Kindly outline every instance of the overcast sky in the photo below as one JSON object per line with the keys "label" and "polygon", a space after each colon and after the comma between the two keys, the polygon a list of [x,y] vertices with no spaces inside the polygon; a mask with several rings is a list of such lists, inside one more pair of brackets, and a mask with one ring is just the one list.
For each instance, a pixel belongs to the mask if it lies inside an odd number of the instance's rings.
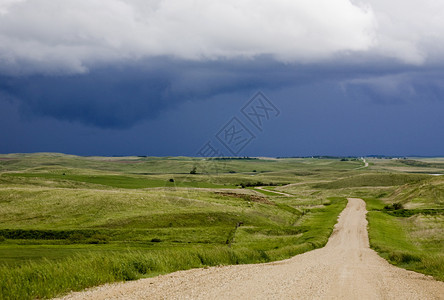
{"label": "overcast sky", "polygon": [[21,152],[60,152],[84,155],[197,155],[208,142],[223,155],[279,156],[333,155],[444,155],[444,1],[432,0],[272,0],[59,0],[0,0],[0,153]]}

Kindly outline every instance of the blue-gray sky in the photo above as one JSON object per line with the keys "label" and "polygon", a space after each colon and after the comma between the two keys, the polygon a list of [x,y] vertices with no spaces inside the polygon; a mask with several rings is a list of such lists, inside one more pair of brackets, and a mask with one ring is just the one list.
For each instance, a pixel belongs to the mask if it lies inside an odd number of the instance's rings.
{"label": "blue-gray sky", "polygon": [[[234,116],[249,130],[254,139],[235,155],[257,156],[360,155],[379,154],[404,156],[415,155],[443,156],[444,150],[444,2],[431,0],[273,0],[232,0],[220,1],[198,0],[0,0],[0,153],[23,152],[60,152],[84,155],[194,155],[209,141],[225,155],[232,155],[216,136]],[[279,111],[264,121],[259,131],[240,110],[260,90]]]}

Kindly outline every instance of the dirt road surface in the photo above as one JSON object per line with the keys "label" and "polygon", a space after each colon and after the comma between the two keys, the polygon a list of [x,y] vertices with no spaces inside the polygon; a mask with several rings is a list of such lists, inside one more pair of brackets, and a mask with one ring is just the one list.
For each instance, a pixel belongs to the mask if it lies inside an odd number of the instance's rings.
{"label": "dirt road surface", "polygon": [[370,165],[369,164],[366,160],[367,159],[362,159],[363,163],[364,161],[364,166],[362,166],[355,169],[358,169],[366,168]]}
{"label": "dirt road surface", "polygon": [[255,189],[257,189],[272,193],[285,196],[287,197],[291,197],[295,196],[284,192],[282,192],[273,190],[269,190],[259,186],[260,187],[255,187]]}
{"label": "dirt road surface", "polygon": [[130,282],[107,285],[68,295],[63,299],[444,299],[444,284],[427,276],[392,266],[370,249],[368,240],[365,202],[361,199],[349,198],[347,206],[341,214],[327,245],[323,248],[299,255],[285,261],[263,264],[229,266],[181,271],[166,275]]}

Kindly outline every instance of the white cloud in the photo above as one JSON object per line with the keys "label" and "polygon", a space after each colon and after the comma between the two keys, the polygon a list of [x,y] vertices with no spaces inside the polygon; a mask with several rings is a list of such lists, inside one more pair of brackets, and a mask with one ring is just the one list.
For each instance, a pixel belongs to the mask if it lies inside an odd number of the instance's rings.
{"label": "white cloud", "polygon": [[0,0],[0,72],[16,73],[43,72],[84,72],[97,63],[110,63],[165,55],[181,59],[202,60],[242,58],[252,58],[262,55],[268,55],[278,60],[288,62],[316,62],[337,57],[342,54],[359,53],[392,57],[408,63],[419,64],[425,62],[428,58],[441,55],[444,27],[443,5],[431,0],[418,1],[382,0],[355,1],[349,0],[193,0]]}
{"label": "white cloud", "polygon": [[94,62],[105,62],[161,55],[166,55],[184,59],[212,59],[242,57],[250,58],[260,55],[270,55],[282,61],[314,61],[327,58],[338,52],[367,50],[373,44],[373,16],[371,11],[354,5],[348,0],[277,0],[273,1],[259,0],[229,0],[225,1],[191,0],[126,1],[122,0],[32,0],[24,1],[0,0],[0,62],[2,69],[20,70],[26,72],[35,70],[83,72]]}
{"label": "white cloud", "polygon": [[0,15],[3,15],[9,12],[9,9],[14,6],[14,5],[24,1],[25,0],[1,0],[0,3]]}
{"label": "white cloud", "polygon": [[378,54],[399,59],[408,63],[417,64],[422,64],[428,61],[433,62],[443,59],[444,47],[444,1],[430,0],[369,0],[371,6],[373,10],[378,25],[377,36],[377,45],[373,51]]}

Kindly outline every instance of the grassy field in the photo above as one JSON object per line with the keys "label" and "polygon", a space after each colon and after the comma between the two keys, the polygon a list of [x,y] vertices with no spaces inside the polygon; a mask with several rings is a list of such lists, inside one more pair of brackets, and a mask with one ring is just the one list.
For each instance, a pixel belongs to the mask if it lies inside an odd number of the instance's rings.
{"label": "grassy field", "polygon": [[[362,197],[368,202],[371,246],[393,263],[443,279],[443,219],[444,177],[428,175],[444,172],[444,162],[439,159],[368,159],[369,167],[364,169],[362,160],[331,158],[235,159],[206,160],[201,158],[171,157],[83,157],[49,153],[0,155],[0,298],[7,299],[47,298],[107,282],[136,279],[179,270],[214,265],[265,262],[287,258],[325,245],[339,214],[345,206],[347,197]],[[392,209],[393,203],[401,203],[402,208]]]}
{"label": "grassy field", "polygon": [[[409,183],[395,189],[389,196],[382,199],[366,198],[369,211],[368,215],[369,225],[369,235],[371,246],[390,262],[399,266],[431,275],[440,280],[444,280],[444,178],[436,177],[413,183]],[[399,205],[399,209],[393,209],[394,203]]]}

